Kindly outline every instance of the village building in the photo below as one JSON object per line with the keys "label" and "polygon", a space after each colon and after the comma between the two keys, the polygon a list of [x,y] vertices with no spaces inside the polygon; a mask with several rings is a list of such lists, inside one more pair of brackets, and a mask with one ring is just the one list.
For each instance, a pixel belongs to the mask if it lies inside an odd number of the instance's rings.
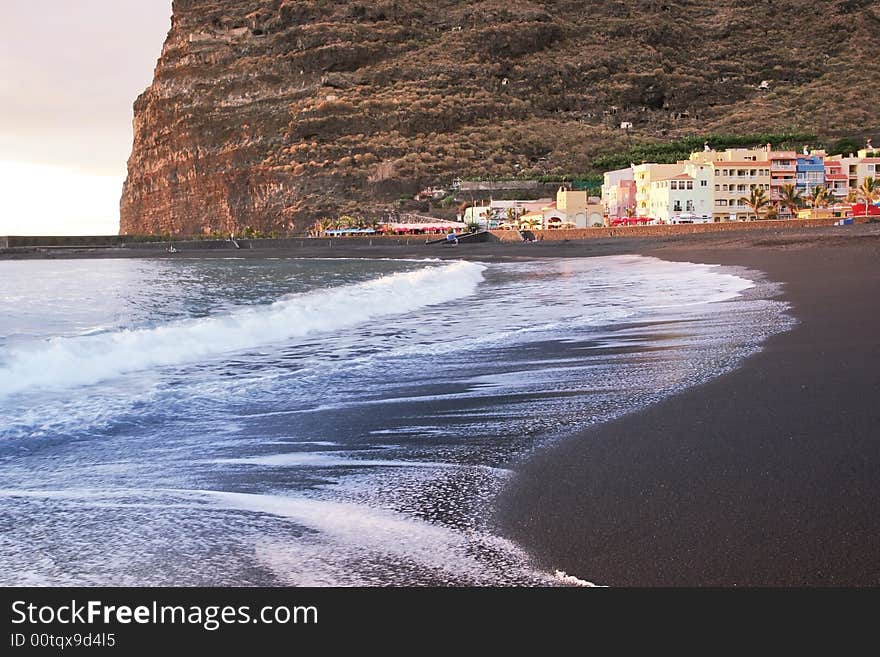
{"label": "village building", "polygon": [[485,227],[488,223],[492,210],[490,206],[473,206],[465,209],[460,218],[463,223],[468,224],[476,223]]}
{"label": "village building", "polygon": [[664,223],[674,224],[685,223],[707,223],[713,221],[713,196],[711,182],[713,175],[713,168],[712,164],[695,162],[684,165],[685,172],[671,177],[652,181],[650,191],[648,209],[651,217]]}
{"label": "village building", "polygon": [[848,183],[849,177],[847,173],[844,173],[843,164],[840,160],[830,159],[826,159],[824,163],[826,187],[836,200],[845,200],[849,193]]}
{"label": "village building", "polygon": [[797,189],[801,191],[804,196],[810,196],[817,187],[826,187],[825,170],[825,151],[814,151],[808,154],[806,153],[797,156],[796,170],[797,180],[796,185]]}
{"label": "village building", "polygon": [[560,186],[557,194],[556,201],[541,209],[545,228],[558,228],[562,227],[575,228],[584,228],[604,225],[604,209],[601,203],[596,200],[590,198],[587,191],[577,190],[570,190]]}
{"label": "village building", "polygon": [[[797,187],[798,169],[798,157],[796,151],[774,151],[770,153],[770,192],[767,196],[771,202],[780,202],[783,198],[782,188],[789,185]],[[787,208],[782,208],[783,213],[789,212]]]}
{"label": "village building", "polygon": [[847,176],[847,186],[849,190],[859,189],[866,177],[878,178],[880,174],[880,149],[873,148],[869,143],[868,147],[861,149],[857,153],[846,156],[840,155],[829,157],[826,162],[838,163],[842,173]]}
{"label": "village building", "polygon": [[[785,186],[790,185],[799,190],[806,201],[820,186],[829,190],[837,203],[822,214],[834,218],[847,211],[842,202],[868,178],[880,176],[880,150],[874,149],[869,141],[867,147],[854,154],[829,157],[824,150],[811,150],[805,146],[803,152],[774,150],[770,144],[755,148],[734,148],[718,151],[711,149],[707,143],[705,150],[692,153],[688,160],[672,164],[645,163],[605,173],[602,188],[602,204],[609,221],[632,216],[632,205],[638,218],[673,223],[696,221],[743,221],[756,218],[754,212],[747,202],[754,189],[764,190],[769,204],[774,205],[782,218],[793,218],[789,208],[781,203]],[[798,212],[798,216],[818,216],[814,213]]]}
{"label": "village building", "polygon": [[540,212],[542,208],[553,202],[551,198],[543,198],[534,200],[491,200],[489,205],[492,210],[492,218],[502,223],[507,222],[511,222],[516,223],[522,215],[531,212]]}
{"label": "village building", "polygon": [[[710,187],[713,193],[713,206],[712,213],[714,221],[726,221],[749,220],[750,210],[743,200],[749,197],[753,188],[766,190],[768,198],[772,198],[771,189],[771,182],[775,180],[774,185],[777,189],[783,184],[794,184],[796,180],[796,154],[792,152],[772,152],[769,143],[766,147],[757,149],[728,149],[722,152],[711,150],[691,154],[691,161],[709,164],[713,166]],[[771,168],[775,169],[777,175],[771,178]]]}
{"label": "village building", "polygon": [[505,226],[513,226],[518,225],[521,218],[528,213],[541,213],[544,208],[553,203],[552,197],[533,200],[495,200],[491,199],[485,204],[466,208],[464,212],[460,217],[464,223],[476,223],[483,227],[495,228]]}
{"label": "village building", "polygon": [[653,181],[667,179],[680,174],[684,172],[684,162],[673,164],[664,164],[648,163],[636,165],[632,167],[635,184],[636,216],[641,217],[650,217],[650,203],[651,185]]}
{"label": "village building", "polygon": [[631,216],[635,214],[636,204],[636,190],[633,167],[604,173],[601,197],[605,215],[611,219]]}

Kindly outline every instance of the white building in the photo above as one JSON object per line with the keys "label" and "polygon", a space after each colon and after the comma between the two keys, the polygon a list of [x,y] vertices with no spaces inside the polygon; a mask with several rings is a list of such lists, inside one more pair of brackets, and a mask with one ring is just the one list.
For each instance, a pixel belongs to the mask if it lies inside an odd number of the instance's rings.
{"label": "white building", "polygon": [[675,175],[651,181],[648,204],[649,216],[669,224],[686,223],[707,223],[712,221],[713,211],[713,195],[711,182],[713,171],[711,164],[691,163],[685,165],[685,172]]}

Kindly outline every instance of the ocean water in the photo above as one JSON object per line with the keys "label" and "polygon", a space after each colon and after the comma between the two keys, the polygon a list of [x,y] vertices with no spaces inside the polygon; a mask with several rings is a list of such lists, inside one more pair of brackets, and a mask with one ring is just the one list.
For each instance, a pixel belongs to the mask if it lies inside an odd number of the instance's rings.
{"label": "ocean water", "polygon": [[493,499],[530,452],[590,425],[627,413],[730,370],[792,321],[770,287],[746,274],[710,266],[627,256],[488,264],[459,261],[251,259],[109,260],[0,262],[0,585],[539,585],[602,581],[602,573],[577,573],[577,578],[536,570],[524,550],[502,537],[492,522]]}

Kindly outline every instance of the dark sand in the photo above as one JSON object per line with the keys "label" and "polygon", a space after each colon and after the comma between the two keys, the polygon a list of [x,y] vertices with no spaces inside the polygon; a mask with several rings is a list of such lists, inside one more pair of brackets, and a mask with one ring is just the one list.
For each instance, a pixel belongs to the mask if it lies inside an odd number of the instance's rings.
{"label": "dark sand", "polygon": [[880,585],[880,307],[880,231],[867,225],[856,231],[809,233],[686,241],[640,252],[666,259],[743,266],[766,272],[768,279],[784,283],[784,294],[800,324],[791,331],[773,337],[737,371],[608,424],[595,426],[538,454],[523,465],[501,501],[499,519],[504,531],[532,553],[539,565],[614,586],[750,585],[755,586],[830,585]]}

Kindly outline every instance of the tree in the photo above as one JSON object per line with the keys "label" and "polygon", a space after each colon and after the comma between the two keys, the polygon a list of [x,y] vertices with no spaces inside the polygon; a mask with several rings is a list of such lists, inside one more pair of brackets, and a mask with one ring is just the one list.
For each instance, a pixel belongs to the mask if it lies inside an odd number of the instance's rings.
{"label": "tree", "polygon": [[533,215],[520,218],[520,226],[521,230],[531,230],[538,229],[542,228],[543,224],[543,220],[538,218],[538,217]]}
{"label": "tree", "polygon": [[822,186],[816,186],[813,190],[810,196],[810,200],[812,208],[820,208],[827,207],[832,201],[832,195],[828,189]]}
{"label": "tree", "polygon": [[761,219],[761,215],[769,205],[769,200],[764,189],[753,186],[749,197],[741,197],[739,200],[750,208],[756,219]]}
{"label": "tree", "polygon": [[780,189],[780,197],[779,201],[781,206],[787,208],[791,216],[794,217],[799,209],[804,206],[804,200],[801,191],[793,184],[785,184]]}
{"label": "tree", "polygon": [[857,191],[858,192],[858,196],[865,204],[865,216],[870,216],[869,213],[868,206],[878,199],[880,196],[880,183],[873,177],[866,177]]}
{"label": "tree", "polygon": [[849,138],[845,138],[838,141],[832,146],[828,152],[831,155],[855,153],[859,150],[859,146],[855,139]]}

